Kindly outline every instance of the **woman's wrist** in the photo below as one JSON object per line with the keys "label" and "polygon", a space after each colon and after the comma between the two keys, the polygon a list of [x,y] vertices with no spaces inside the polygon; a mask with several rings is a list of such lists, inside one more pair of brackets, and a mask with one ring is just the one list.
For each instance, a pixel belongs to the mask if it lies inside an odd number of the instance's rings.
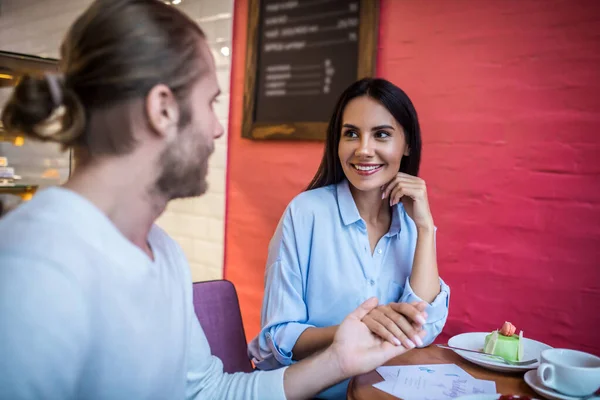
{"label": "woman's wrist", "polygon": [[430,221],[417,225],[417,228],[418,234],[431,234],[435,232],[435,226],[432,218]]}

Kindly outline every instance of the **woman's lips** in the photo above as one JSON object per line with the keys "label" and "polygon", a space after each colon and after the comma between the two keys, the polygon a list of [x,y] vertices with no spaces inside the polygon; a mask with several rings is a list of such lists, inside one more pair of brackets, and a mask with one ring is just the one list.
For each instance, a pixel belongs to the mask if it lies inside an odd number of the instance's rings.
{"label": "woman's lips", "polygon": [[372,175],[378,172],[382,169],[384,165],[382,164],[350,164],[358,175],[367,176]]}

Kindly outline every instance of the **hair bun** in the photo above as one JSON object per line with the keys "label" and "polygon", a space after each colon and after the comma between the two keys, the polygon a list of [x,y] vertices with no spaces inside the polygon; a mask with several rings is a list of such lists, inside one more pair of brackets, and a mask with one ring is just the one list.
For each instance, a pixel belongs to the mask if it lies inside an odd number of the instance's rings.
{"label": "hair bun", "polygon": [[25,75],[20,79],[2,113],[2,121],[6,130],[13,133],[22,133],[32,138],[44,141],[50,141],[60,143],[67,147],[74,144],[85,128],[85,112],[75,93],[65,87],[62,77],[47,74],[42,76]]}
{"label": "hair bun", "polygon": [[55,108],[52,112],[46,119],[32,127],[33,131],[39,136],[43,138],[51,138],[59,135],[63,130],[63,121],[66,114],[66,107],[62,104]]}

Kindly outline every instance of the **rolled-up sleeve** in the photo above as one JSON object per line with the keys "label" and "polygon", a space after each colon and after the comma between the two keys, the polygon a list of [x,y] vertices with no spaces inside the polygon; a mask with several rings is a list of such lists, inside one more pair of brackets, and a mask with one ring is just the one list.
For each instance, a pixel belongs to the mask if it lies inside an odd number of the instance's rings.
{"label": "rolled-up sleeve", "polygon": [[300,263],[298,255],[300,251],[290,208],[284,214],[270,243],[265,280],[265,291],[263,299],[261,318],[261,324],[262,328],[259,334],[249,345],[249,354],[258,369],[269,370],[289,365],[294,363],[292,350],[299,336],[308,328],[314,326],[307,323],[308,315],[304,298],[304,288]]}
{"label": "rolled-up sleeve", "polygon": [[[446,322],[448,315],[450,295],[450,288],[440,277],[440,292],[432,302],[428,304],[425,311],[428,315],[427,322],[424,326],[427,335],[423,338],[424,346],[430,345],[441,332]],[[418,301],[423,301],[419,296],[415,294],[410,284],[410,277],[408,277],[405,284],[404,291],[399,301],[408,303]]]}

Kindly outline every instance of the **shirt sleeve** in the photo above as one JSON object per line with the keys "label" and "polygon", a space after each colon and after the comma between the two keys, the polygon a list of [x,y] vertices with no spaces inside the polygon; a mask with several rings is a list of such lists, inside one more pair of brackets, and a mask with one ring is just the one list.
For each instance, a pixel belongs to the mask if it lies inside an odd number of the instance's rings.
{"label": "shirt sleeve", "polygon": [[285,368],[272,371],[258,371],[251,373],[240,373],[228,374],[223,372],[223,365],[220,359],[211,355],[210,348],[203,331],[194,314],[191,323],[189,364],[187,374],[186,399],[259,400],[285,400],[283,377],[285,372]]}
{"label": "shirt sleeve", "polygon": [[[432,302],[427,304],[426,311],[428,315],[427,322],[424,326],[427,335],[423,338],[424,346],[430,345],[441,332],[447,320],[449,307],[450,289],[448,285],[440,278],[440,292]],[[404,290],[399,302],[408,302],[423,301],[419,296],[415,294],[410,284],[410,277],[407,277]]]}
{"label": "shirt sleeve", "polygon": [[294,363],[292,350],[298,338],[305,330],[313,325],[307,324],[308,316],[303,294],[303,283],[299,253],[298,240],[290,208],[288,208],[281,219],[270,245],[265,278],[265,290],[263,299],[261,323],[262,328],[259,334],[249,345],[249,353],[257,368],[267,370],[289,365]]}
{"label": "shirt sleeve", "polygon": [[79,372],[85,367],[84,363],[90,328],[84,298],[76,278],[60,265],[18,254],[8,254],[4,251],[0,259],[0,399],[75,399],[78,388],[77,381]]}

